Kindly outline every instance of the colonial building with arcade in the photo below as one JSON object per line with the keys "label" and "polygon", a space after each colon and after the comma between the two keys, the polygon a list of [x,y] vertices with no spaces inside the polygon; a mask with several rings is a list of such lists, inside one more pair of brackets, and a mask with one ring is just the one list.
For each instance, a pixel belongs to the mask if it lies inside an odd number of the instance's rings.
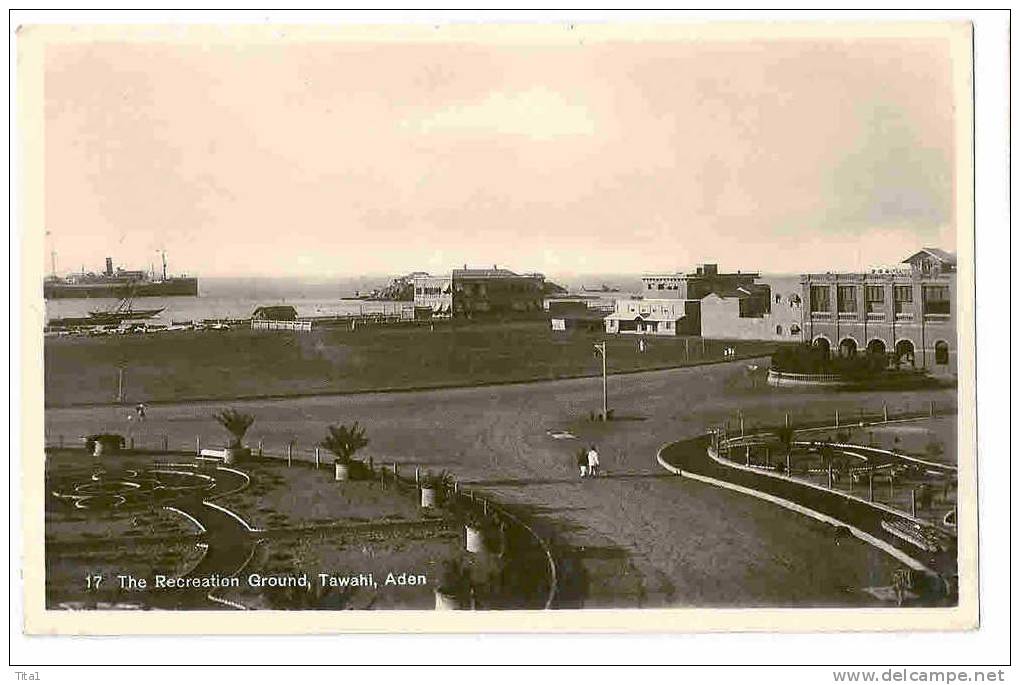
{"label": "colonial building with arcade", "polygon": [[832,354],[847,357],[865,353],[886,355],[893,365],[926,369],[936,375],[955,375],[957,367],[956,320],[956,256],[936,248],[924,248],[903,261],[905,268],[875,270],[867,273],[840,273],[804,274],[801,278],[802,298],[807,305],[803,310],[803,339],[827,350]]}

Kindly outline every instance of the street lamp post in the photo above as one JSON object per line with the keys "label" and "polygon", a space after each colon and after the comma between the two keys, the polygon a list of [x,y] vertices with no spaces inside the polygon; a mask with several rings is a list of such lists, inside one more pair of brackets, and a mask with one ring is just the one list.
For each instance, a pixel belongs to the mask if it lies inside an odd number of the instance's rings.
{"label": "street lamp post", "polygon": [[606,342],[594,343],[594,350],[601,355],[602,361],[603,392],[602,413],[603,421],[608,421],[608,406],[607,383],[607,359]]}

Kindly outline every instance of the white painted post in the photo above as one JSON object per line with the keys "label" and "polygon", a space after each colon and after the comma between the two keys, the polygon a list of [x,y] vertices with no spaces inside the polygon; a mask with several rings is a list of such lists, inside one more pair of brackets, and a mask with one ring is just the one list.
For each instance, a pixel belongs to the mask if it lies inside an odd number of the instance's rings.
{"label": "white painted post", "polygon": [[201,454],[201,449],[200,436],[196,436],[196,456],[200,456]]}
{"label": "white painted post", "polygon": [[889,418],[888,417],[888,410],[887,403],[883,402],[883,420],[884,422],[888,422]]}
{"label": "white painted post", "polygon": [[317,470],[320,466],[320,451],[319,447],[315,447],[315,467]]}
{"label": "white painted post", "polygon": [[293,442],[289,442],[287,448],[287,462],[289,468],[292,464],[292,458]]}
{"label": "white painted post", "polygon": [[261,437],[258,442],[258,457],[261,458],[263,457],[263,440]]}
{"label": "white painted post", "polygon": [[789,412],[785,413],[785,424],[786,428],[790,428],[790,417]]}
{"label": "white painted post", "polygon": [[916,518],[916,488],[911,488],[911,516]]}
{"label": "white painted post", "polygon": [[837,408],[835,411],[835,427],[838,428],[839,426],[839,412]]}
{"label": "white painted post", "polygon": [[415,484],[420,487],[420,466],[416,465],[415,468]]}
{"label": "white painted post", "polygon": [[740,433],[741,437],[744,437],[744,419],[743,415],[741,411],[738,411],[738,415],[740,426]]}

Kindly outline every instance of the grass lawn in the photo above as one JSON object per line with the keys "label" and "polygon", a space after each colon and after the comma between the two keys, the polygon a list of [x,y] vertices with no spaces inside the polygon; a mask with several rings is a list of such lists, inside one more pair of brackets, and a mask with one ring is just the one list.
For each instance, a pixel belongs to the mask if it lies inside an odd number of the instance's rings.
{"label": "grass lawn", "polygon": [[[45,560],[46,603],[48,608],[56,608],[61,603],[67,602],[75,605],[94,606],[98,601],[114,604],[124,603],[144,607],[149,605],[149,593],[121,589],[116,579],[118,575],[129,575],[150,580],[156,574],[171,576],[185,575],[199,563],[205,553],[205,548],[191,541],[126,545],[98,545],[92,550],[54,553],[47,553]],[[102,575],[103,579],[98,588],[89,591],[86,585],[86,576]]]}
{"label": "grass lawn", "polygon": [[553,332],[545,321],[532,321],[449,324],[430,329],[423,327],[364,327],[355,331],[326,327],[309,332],[232,330],[82,338],[50,338],[45,341],[45,388],[47,406],[115,402],[119,367],[124,367],[124,401],[128,403],[190,399],[322,393],[468,385],[601,374],[601,362],[591,349],[594,341],[608,340],[609,373],[671,367],[721,358],[724,347],[734,347],[738,354],[769,354],[776,345],[764,342],[706,341],[703,354],[701,338],[646,338],[646,350],[640,353],[636,337],[582,332]]}
{"label": "grass lawn", "polygon": [[336,523],[363,523],[377,521],[411,520],[421,518],[422,513],[414,496],[399,493],[391,487],[385,488],[377,481],[357,480],[334,482],[332,463],[317,470],[305,462],[287,468],[286,462],[265,460],[242,465],[252,479],[249,488],[216,500],[218,504],[230,508],[255,527],[266,528],[294,527]]}
{"label": "grass lawn", "polygon": [[[394,531],[367,535],[271,540],[260,544],[252,561],[244,571],[240,588],[223,591],[223,596],[253,609],[403,609],[432,610],[435,602],[434,591],[440,579],[442,565],[450,560],[460,562],[476,587],[478,602],[489,608],[497,607],[498,582],[503,562],[494,556],[470,554],[464,551],[462,534],[455,530],[431,531]],[[244,580],[252,572],[274,577],[307,573],[313,591],[293,591],[248,587]],[[321,586],[319,573],[330,575],[371,574],[378,586],[341,589]],[[399,581],[401,575],[424,577],[424,584],[404,584]],[[386,584],[391,573],[394,583]]]}

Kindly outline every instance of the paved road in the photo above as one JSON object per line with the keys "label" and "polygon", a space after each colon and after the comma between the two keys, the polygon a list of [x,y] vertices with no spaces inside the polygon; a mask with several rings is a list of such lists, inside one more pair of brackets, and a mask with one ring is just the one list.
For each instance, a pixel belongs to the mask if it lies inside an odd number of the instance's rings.
{"label": "paved road", "polygon": [[[854,605],[870,603],[871,597],[852,588],[887,584],[896,562],[860,542],[834,548],[829,527],[752,498],[664,474],[655,462],[655,452],[663,443],[696,436],[742,411],[747,425],[782,422],[784,411],[790,411],[794,422],[820,419],[838,408],[844,421],[864,405],[874,411],[887,401],[891,412],[920,408],[932,400],[943,406],[955,405],[955,390],[943,389],[912,392],[816,393],[751,386],[744,361],[725,364],[618,376],[609,379],[610,403],[619,419],[607,425],[585,420],[600,403],[601,379],[576,379],[542,383],[416,392],[246,401],[231,404],[257,416],[247,442],[264,439],[266,447],[279,453],[290,439],[307,449],[324,436],[327,423],[359,421],[367,426],[371,443],[364,453],[376,459],[450,470],[459,478],[532,515],[539,530],[555,534],[566,580],[561,606],[721,606]],[[221,444],[224,437],[210,416],[222,404],[202,403],[153,407],[143,427],[126,422],[127,409],[110,407],[51,409],[45,413],[48,435],[74,436],[100,429],[132,431],[139,443],[157,444],[162,433],[171,435],[171,445],[193,446],[197,434],[205,444]],[[607,478],[579,481],[572,455],[582,444],[597,442]],[[569,430],[578,439],[553,439],[549,430]]]}

